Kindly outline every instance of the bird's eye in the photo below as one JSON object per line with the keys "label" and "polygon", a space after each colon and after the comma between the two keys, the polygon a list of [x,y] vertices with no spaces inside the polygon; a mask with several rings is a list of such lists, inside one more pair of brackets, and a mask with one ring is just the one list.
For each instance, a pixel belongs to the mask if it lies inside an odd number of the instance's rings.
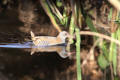
{"label": "bird's eye", "polygon": [[63,35],[67,36],[69,34],[66,33]]}

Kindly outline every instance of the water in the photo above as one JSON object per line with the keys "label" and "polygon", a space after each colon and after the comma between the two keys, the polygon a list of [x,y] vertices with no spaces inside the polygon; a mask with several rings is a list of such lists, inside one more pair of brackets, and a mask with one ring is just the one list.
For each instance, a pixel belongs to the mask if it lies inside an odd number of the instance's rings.
{"label": "water", "polygon": [[[26,41],[30,39],[30,33],[24,32],[30,27],[24,27],[24,23],[19,20],[18,17],[18,13],[15,12],[17,11],[12,10],[8,10],[4,13],[0,13],[0,80],[38,80],[56,80],[55,77],[57,77],[57,78],[62,76],[62,77],[66,78],[66,75],[63,75],[59,73],[63,71],[66,73],[66,71],[71,64],[73,64],[73,61],[70,60],[66,57],[68,57],[66,54],[65,46],[60,46],[42,47],[35,47],[31,41],[25,42],[22,41]],[[43,14],[41,14],[40,18],[43,18],[39,20],[41,24],[40,25],[34,24],[32,30],[37,33],[35,34],[45,35],[56,36],[58,32],[57,31],[57,30],[53,28],[54,27],[47,23],[49,22],[44,23],[42,22],[44,18]],[[44,20],[44,21],[48,20],[48,18]],[[19,42],[23,42],[24,43],[19,43]],[[31,53],[32,55],[29,54]],[[52,75],[51,73],[52,71]]]}
{"label": "water", "polygon": [[60,57],[65,58],[69,57],[68,56],[68,55],[65,49],[67,47],[63,45],[64,46],[59,45],[51,46],[39,46],[39,47],[34,45],[32,41],[27,41],[29,42],[19,43],[0,43],[0,47],[3,48],[24,48],[22,49],[26,48],[30,48],[31,50],[31,55],[32,55],[36,52],[57,52],[58,53]]}
{"label": "water", "polygon": [[18,43],[0,43],[0,47],[3,48],[31,48],[35,47],[31,41],[30,42]]}

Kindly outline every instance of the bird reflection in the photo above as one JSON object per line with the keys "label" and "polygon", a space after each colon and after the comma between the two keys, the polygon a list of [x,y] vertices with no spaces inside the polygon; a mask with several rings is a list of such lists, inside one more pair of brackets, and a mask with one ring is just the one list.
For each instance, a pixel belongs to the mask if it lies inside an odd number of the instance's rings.
{"label": "bird reflection", "polygon": [[69,57],[68,56],[68,55],[65,49],[65,46],[47,46],[49,47],[44,47],[32,48],[31,51],[31,55],[35,53],[36,52],[57,52],[58,53],[60,57],[65,58]]}
{"label": "bird reflection", "polygon": [[36,52],[57,52],[58,53],[60,57],[65,58],[69,57],[68,56],[66,49],[66,48],[65,44],[60,45],[48,46],[38,46],[40,47],[33,45],[35,44],[31,41],[27,41],[29,42],[19,43],[0,43],[0,47],[3,48],[30,48],[31,50],[31,55],[32,55]]}

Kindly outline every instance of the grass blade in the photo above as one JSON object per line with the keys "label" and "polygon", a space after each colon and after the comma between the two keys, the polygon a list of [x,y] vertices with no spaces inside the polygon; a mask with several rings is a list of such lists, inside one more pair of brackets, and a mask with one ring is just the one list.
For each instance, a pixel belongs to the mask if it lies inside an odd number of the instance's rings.
{"label": "grass blade", "polygon": [[80,32],[78,28],[75,29],[76,33],[76,41],[77,39],[76,44],[76,57],[77,61],[76,59],[77,67],[77,80],[82,80],[81,72],[80,59],[80,44],[81,40],[80,42],[80,36],[79,32]]}
{"label": "grass blade", "polygon": [[61,29],[57,23],[55,18],[50,9],[46,1],[47,0],[40,0],[42,6],[46,13],[49,17],[52,23],[56,29],[60,32],[61,32]]}

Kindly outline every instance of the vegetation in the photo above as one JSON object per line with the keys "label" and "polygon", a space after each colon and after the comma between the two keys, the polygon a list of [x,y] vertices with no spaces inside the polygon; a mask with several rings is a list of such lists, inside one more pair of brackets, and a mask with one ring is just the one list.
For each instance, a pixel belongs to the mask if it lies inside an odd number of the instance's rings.
{"label": "vegetation", "polygon": [[[66,27],[66,26],[69,27],[69,31],[72,36],[74,33],[74,29],[76,32],[76,50],[77,68],[78,80],[82,80],[81,73],[80,67],[81,69],[80,62],[80,43],[79,30],[82,31],[81,29],[84,21],[86,23],[88,27],[91,32],[95,32],[96,35],[96,32],[99,36],[101,33],[99,33],[97,29],[93,23],[92,20],[88,14],[85,10],[83,5],[81,4],[83,3],[78,0],[76,1],[72,0],[68,1],[56,0],[56,4],[52,1],[45,0],[41,0],[41,2],[42,6],[48,15],[51,18],[49,15],[52,14],[54,16],[51,21],[54,25],[57,24],[52,21],[52,20],[57,21],[58,24],[63,26]],[[108,19],[109,20],[105,22],[109,22],[109,23],[114,26],[109,27],[112,30],[109,33],[110,34],[105,34],[103,35],[107,35],[106,37],[98,37],[100,36],[94,37],[94,35],[93,34],[94,39],[94,43],[93,44],[99,39],[102,39],[100,42],[95,45],[99,47],[101,51],[100,55],[98,57],[98,63],[101,68],[102,69],[104,70],[110,66],[111,72],[112,80],[119,74],[119,70],[117,74],[117,67],[118,65],[119,67],[119,61],[117,61],[117,54],[119,54],[118,50],[116,49],[119,49],[120,43],[118,40],[119,40],[119,10],[116,9],[116,7],[116,5],[114,9],[114,6],[109,9]],[[110,42],[109,42],[106,40],[103,39],[108,37],[116,40],[117,41],[112,41],[110,38]],[[59,10],[62,6],[63,9],[62,12]],[[116,25],[117,28],[114,31],[113,29],[116,27],[113,25]],[[105,2],[110,6],[112,5],[108,4],[110,2]],[[70,43],[74,43],[72,42],[71,41],[71,37],[70,39]],[[57,28],[57,27],[61,27],[59,26],[53,26]],[[45,7],[45,5],[49,6],[49,7]],[[117,7],[120,7],[119,4]],[[49,11],[50,9],[52,11]],[[60,31],[59,28],[58,31]],[[118,2],[120,3],[119,0]],[[102,30],[101,32],[103,33]],[[47,9],[49,8],[49,10]],[[70,22],[70,26],[69,24]],[[87,35],[86,33],[85,35]],[[108,35],[110,35],[109,37]],[[109,51],[108,49],[109,47]],[[70,51],[69,49],[68,51]],[[44,4],[45,3],[47,4]],[[113,9],[115,10],[112,10]],[[104,29],[104,26],[103,27]]]}
{"label": "vegetation", "polygon": [[[104,73],[107,73],[104,75],[111,74],[108,76],[112,79],[110,80],[119,80],[120,74],[120,30],[120,1],[118,0],[107,0],[109,1],[103,0],[41,0],[39,1],[43,9],[50,19],[51,23],[52,23],[54,28],[59,32],[63,31],[61,30],[63,29],[67,30],[71,36],[68,41],[67,47],[67,51],[68,53],[72,53],[71,49],[72,47],[72,45],[76,45],[76,54],[77,80],[84,80],[83,66],[87,65],[86,64],[90,64],[92,66],[96,66],[93,64],[97,64],[100,66],[96,69],[96,67],[94,71],[92,68],[91,71],[91,72],[95,73],[95,70],[99,69],[98,68]],[[82,61],[81,58],[81,49],[83,41],[83,36],[91,37],[92,39],[93,40],[89,40],[89,37],[87,42],[89,42],[92,44],[83,45],[86,46],[91,46],[87,55]],[[9,4],[9,0],[3,0],[2,2],[8,1]],[[107,80],[107,76],[105,76],[105,80]],[[96,56],[95,52],[96,50],[97,54]],[[89,65],[86,66],[90,67],[89,66]],[[106,71],[109,70],[108,72]],[[75,36],[75,40],[74,38]]]}

